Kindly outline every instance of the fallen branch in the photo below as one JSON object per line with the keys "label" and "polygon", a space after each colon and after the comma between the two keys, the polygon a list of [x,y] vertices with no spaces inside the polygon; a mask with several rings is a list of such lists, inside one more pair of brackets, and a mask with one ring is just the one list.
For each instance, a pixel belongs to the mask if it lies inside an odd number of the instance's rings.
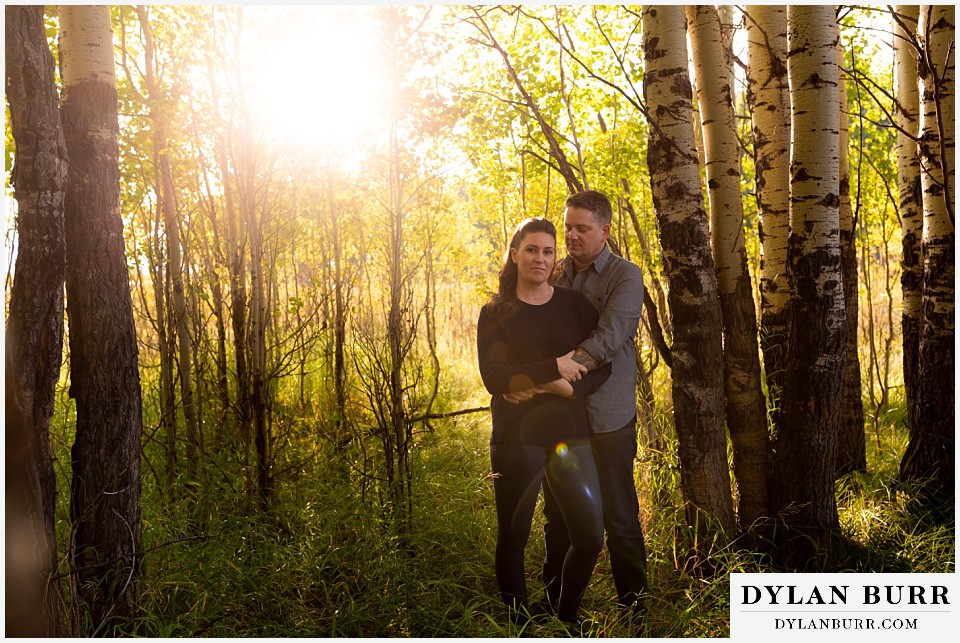
{"label": "fallen branch", "polygon": [[445,413],[433,414],[428,414],[407,419],[407,422],[411,423],[437,419],[442,419],[462,415],[481,412],[487,412],[491,410],[489,406],[484,407],[480,407],[460,410]]}

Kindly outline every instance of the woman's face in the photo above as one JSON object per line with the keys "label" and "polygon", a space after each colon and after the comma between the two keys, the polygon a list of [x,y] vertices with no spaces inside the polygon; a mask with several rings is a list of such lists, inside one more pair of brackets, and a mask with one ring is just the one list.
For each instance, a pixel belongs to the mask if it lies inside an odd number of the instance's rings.
{"label": "woman's face", "polygon": [[545,232],[533,232],[522,235],[518,248],[511,248],[511,257],[518,269],[518,279],[532,285],[540,285],[548,280],[554,268],[556,253],[556,242],[553,236]]}

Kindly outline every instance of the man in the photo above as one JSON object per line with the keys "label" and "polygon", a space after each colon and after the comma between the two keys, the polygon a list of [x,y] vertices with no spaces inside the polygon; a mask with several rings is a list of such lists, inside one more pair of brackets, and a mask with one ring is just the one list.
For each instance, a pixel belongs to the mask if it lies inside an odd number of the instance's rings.
{"label": "man", "polygon": [[[632,262],[612,254],[606,243],[610,233],[613,212],[609,199],[600,192],[589,190],[570,196],[566,201],[564,225],[567,256],[557,265],[554,284],[581,291],[599,311],[600,318],[596,331],[577,348],[575,359],[591,369],[608,362],[612,363],[612,374],[605,384],[586,400],[592,446],[600,479],[604,525],[619,606],[639,617],[645,610],[644,598],[647,590],[645,542],[639,519],[639,505],[634,478],[634,462],[637,452],[636,409],[636,351],[634,340],[643,306],[644,288],[641,270]],[[559,581],[563,560],[569,544],[566,527],[556,499],[544,484],[544,501],[546,555],[543,578],[551,605],[556,605],[559,595]]]}

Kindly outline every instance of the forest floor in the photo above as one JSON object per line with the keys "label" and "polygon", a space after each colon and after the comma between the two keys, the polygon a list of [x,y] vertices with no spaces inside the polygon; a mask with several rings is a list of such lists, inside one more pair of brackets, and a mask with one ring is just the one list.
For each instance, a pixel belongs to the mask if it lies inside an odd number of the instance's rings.
{"label": "forest floor", "polygon": [[[138,633],[160,637],[230,636],[239,637],[516,637],[499,599],[493,569],[496,526],[488,451],[488,414],[480,413],[438,422],[417,438],[412,520],[407,534],[397,533],[373,487],[328,456],[314,459],[282,483],[275,507],[267,514],[246,511],[233,483],[209,484],[192,499],[171,504],[147,493],[144,502],[144,612]],[[676,468],[662,455],[647,453],[637,462],[652,589],[645,624],[634,624],[617,612],[609,560],[603,551],[581,607],[585,620],[582,632],[569,633],[556,621],[531,626],[525,635],[544,636],[705,638],[729,636],[729,573],[769,571],[758,555],[729,547],[697,566],[683,553]],[[906,438],[893,422],[875,436],[868,436],[868,472],[848,475],[837,486],[843,532],[852,545],[849,571],[954,572],[954,518],[924,513],[907,493],[891,489]],[[542,516],[538,510],[527,551],[528,588],[534,600],[542,590],[538,574],[543,555]]]}

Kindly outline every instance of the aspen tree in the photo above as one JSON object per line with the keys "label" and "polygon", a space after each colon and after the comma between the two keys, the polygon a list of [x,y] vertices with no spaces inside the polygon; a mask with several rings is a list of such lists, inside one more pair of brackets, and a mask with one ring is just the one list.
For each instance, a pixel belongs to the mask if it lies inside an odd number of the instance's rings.
{"label": "aspen tree", "polygon": [[[217,158],[223,190],[223,212],[227,230],[226,239],[227,268],[230,281],[230,326],[233,333],[233,355],[237,376],[236,430],[244,451],[243,460],[245,471],[250,472],[250,410],[248,402],[250,394],[250,371],[247,342],[247,260],[243,250],[247,243],[247,229],[238,204],[240,196],[239,160],[232,159],[229,152],[233,150],[234,130],[238,128],[233,109],[225,126],[227,131],[218,135],[216,144]],[[234,31],[233,52],[235,61],[240,58],[241,38],[243,31],[243,7],[228,7],[223,10]],[[220,112],[219,100],[220,90],[217,85],[214,61],[208,57],[207,62],[208,76],[210,80],[210,96],[216,113]],[[237,91],[244,85],[239,66],[236,66],[233,81]],[[250,494],[252,483],[248,472],[246,484]]]}
{"label": "aspen tree", "polygon": [[767,515],[767,485],[770,472],[770,445],[767,428],[765,400],[762,393],[755,307],[746,256],[740,181],[739,152],[731,90],[726,69],[720,21],[716,8],[711,5],[687,5],[685,9],[693,54],[704,139],[712,253],[715,264],[723,322],[724,349],[723,353],[727,424],[733,445],[734,473],[739,497],[738,516],[741,530],[746,530]]}
{"label": "aspen tree", "polygon": [[249,358],[249,386],[246,399],[241,398],[241,404],[247,407],[246,413],[252,424],[256,460],[257,500],[261,509],[268,509],[273,496],[273,480],[272,467],[273,451],[272,438],[267,409],[267,350],[266,341],[268,314],[264,234],[264,207],[258,199],[258,190],[264,189],[258,180],[256,164],[257,151],[254,136],[254,123],[248,95],[240,95],[240,116],[237,135],[239,140],[237,160],[238,203],[240,216],[246,228],[249,248],[248,265],[250,282],[248,323],[246,340]]}
{"label": "aspen tree", "polygon": [[64,289],[65,267],[64,204],[67,176],[67,157],[61,125],[53,59],[44,33],[43,6],[5,6],[5,36],[7,87],[11,132],[16,146],[11,181],[17,203],[17,254],[5,333],[5,459],[6,635],[41,637],[64,635],[59,587],[53,576],[57,569],[56,516],[57,487],[49,435],[61,366],[64,326]]}
{"label": "aspen tree", "polygon": [[331,243],[334,263],[333,268],[334,309],[333,314],[334,342],[334,393],[336,408],[334,425],[335,441],[339,450],[348,443],[351,437],[347,432],[346,415],[347,401],[345,352],[346,342],[348,280],[344,274],[343,261],[343,246],[340,228],[342,216],[341,207],[336,200],[334,175],[332,169],[328,166],[325,173],[326,182],[325,187],[331,227]]}
{"label": "aspen tree", "polygon": [[787,6],[758,5],[747,7],[746,22],[748,53],[747,78],[747,99],[750,106],[754,139],[757,201],[760,219],[761,259],[760,300],[760,344],[762,349],[772,424],[777,427],[782,393],[789,328],[790,285],[788,281],[789,195],[790,104],[786,62],[787,50]]}
{"label": "aspen tree", "polygon": [[909,430],[917,426],[916,403],[918,393],[920,328],[922,324],[922,293],[923,269],[922,248],[923,208],[917,140],[919,133],[919,96],[917,72],[918,58],[915,36],[919,17],[919,5],[897,5],[895,9],[893,42],[895,53],[897,111],[897,153],[899,208],[903,246],[901,282],[903,306],[902,315],[903,371]]}
{"label": "aspen tree", "polygon": [[815,568],[830,551],[839,527],[835,490],[836,437],[839,427],[839,400],[845,351],[845,313],[839,239],[839,169],[840,143],[838,97],[840,82],[836,51],[839,35],[833,6],[790,6],[788,12],[788,71],[791,94],[791,229],[789,255],[792,286],[792,325],[784,384],[783,412],[775,445],[774,469],[776,473],[771,490],[772,509],[781,525],[777,531],[778,553],[786,565]]}
{"label": "aspen tree", "polygon": [[688,72],[684,10],[681,6],[644,6],[642,16],[644,67],[644,98],[651,118],[648,160],[653,198],[661,240],[664,268],[669,284],[669,306],[674,332],[672,378],[675,424],[678,437],[682,488],[688,523],[699,527],[699,536],[731,534],[734,524],[730,478],[727,465],[723,377],[721,315],[716,275],[710,251],[708,224],[701,190],[692,116],[691,86]]}
{"label": "aspen tree", "polygon": [[722,52],[728,85],[731,89],[731,93],[734,97],[737,92],[733,91],[736,81],[736,61],[733,49],[734,37],[738,27],[737,21],[738,7],[734,5],[714,5],[718,15],[720,25]]}
{"label": "aspen tree", "polygon": [[72,488],[70,512],[74,535],[72,557],[81,599],[89,606],[91,629],[87,634],[111,634],[114,620],[135,614],[139,603],[138,572],[141,547],[140,481],[141,398],[136,338],[120,211],[117,95],[110,10],[108,6],[71,6],[60,6],[60,48],[63,85],[61,116],[69,160],[69,186],[65,200],[66,287],[70,342],[71,394],[77,404],[76,438],[72,450]]}
{"label": "aspen tree", "polygon": [[387,210],[389,233],[387,266],[389,271],[387,326],[388,362],[387,377],[386,426],[382,427],[385,436],[384,445],[390,500],[401,534],[408,536],[412,529],[412,470],[410,458],[413,441],[412,427],[407,418],[404,397],[404,368],[409,360],[414,332],[404,318],[409,309],[412,297],[409,281],[404,269],[406,254],[405,222],[408,215],[404,167],[400,134],[403,105],[400,101],[404,58],[402,43],[405,15],[394,7],[382,13],[382,27],[393,36],[384,44],[391,60],[388,89],[389,111],[389,142],[387,178],[388,193]]}
{"label": "aspen tree", "polygon": [[[142,310],[156,334],[156,351],[159,362],[159,376],[158,397],[159,425],[157,433],[163,437],[165,456],[165,487],[172,495],[177,477],[177,419],[174,373],[173,328],[169,321],[171,317],[168,310],[169,286],[168,254],[164,248],[162,228],[160,224],[160,208],[142,217],[142,233],[146,241],[141,246],[146,269],[140,272],[140,295],[143,300]],[[134,92],[137,100],[147,104],[147,100],[138,90],[131,69],[136,66],[132,63],[138,56],[129,52],[125,20],[121,18],[120,23],[121,33],[120,60],[118,66],[125,73],[129,90]],[[150,276],[155,314],[151,317],[146,299],[148,290],[142,286],[144,272]],[[152,167],[153,173],[152,191],[159,199],[161,192],[157,172],[158,164],[154,155]],[[151,153],[157,149],[155,141],[151,140]],[[150,51],[143,56],[148,60],[154,53]],[[146,368],[151,368],[152,364],[140,363]],[[144,169],[150,168],[150,164],[144,164]],[[134,153],[140,155],[134,146]],[[138,234],[135,226],[133,234]]]}
{"label": "aspen tree", "polygon": [[859,317],[857,252],[854,233],[855,225],[850,195],[849,138],[848,111],[845,85],[847,76],[842,70],[844,59],[843,49],[838,41],[837,58],[840,74],[840,84],[837,92],[840,130],[839,159],[840,172],[839,183],[839,231],[844,300],[846,309],[846,354],[843,369],[839,428],[837,446],[836,475],[840,476],[855,471],[866,471],[866,452],[861,373],[858,351],[858,331]]}
{"label": "aspen tree", "polygon": [[[144,54],[143,79],[146,89],[145,99],[150,108],[150,120],[153,130],[155,178],[158,191],[158,204],[163,216],[166,239],[166,262],[171,284],[171,297],[178,345],[180,393],[186,428],[186,459],[191,480],[196,481],[200,466],[201,440],[200,427],[194,395],[193,374],[193,349],[190,336],[185,293],[185,285],[182,248],[177,210],[177,201],[171,165],[167,131],[169,116],[162,106],[163,89],[159,86],[155,46],[148,8],[141,5],[136,10],[144,40]],[[161,282],[156,288],[165,287]],[[175,424],[175,417],[168,420]]]}
{"label": "aspen tree", "polygon": [[[250,188],[241,178],[240,167],[244,165],[238,152],[232,155],[235,137],[241,139],[237,132],[240,128],[232,107],[228,111],[230,115],[224,126],[226,130],[216,136],[216,159],[223,188],[224,216],[226,227],[226,251],[228,266],[231,327],[233,336],[233,351],[236,374],[236,431],[243,450],[242,461],[246,477],[245,483],[248,494],[252,494],[253,482],[251,476],[250,457],[252,413],[250,409],[251,383],[250,351],[247,343],[248,323],[248,300],[246,247],[248,231],[241,203],[254,197],[244,195]],[[214,8],[214,13],[222,10],[234,36],[232,44],[234,59],[240,58],[244,20],[243,6],[236,7]],[[219,95],[221,91],[216,81],[218,77],[212,57],[208,57],[208,76],[214,113],[220,113]],[[231,85],[235,93],[241,92],[245,84],[239,66],[235,66]]]}
{"label": "aspen tree", "polygon": [[919,149],[923,200],[923,279],[922,298],[923,316],[920,340],[917,424],[913,429],[901,465],[900,478],[929,482],[929,489],[948,497],[954,496],[955,472],[954,382],[955,352],[955,247],[953,214],[954,176],[954,127],[955,43],[954,10],[952,6],[924,6],[920,8],[918,35],[922,47],[919,71],[921,106]]}

